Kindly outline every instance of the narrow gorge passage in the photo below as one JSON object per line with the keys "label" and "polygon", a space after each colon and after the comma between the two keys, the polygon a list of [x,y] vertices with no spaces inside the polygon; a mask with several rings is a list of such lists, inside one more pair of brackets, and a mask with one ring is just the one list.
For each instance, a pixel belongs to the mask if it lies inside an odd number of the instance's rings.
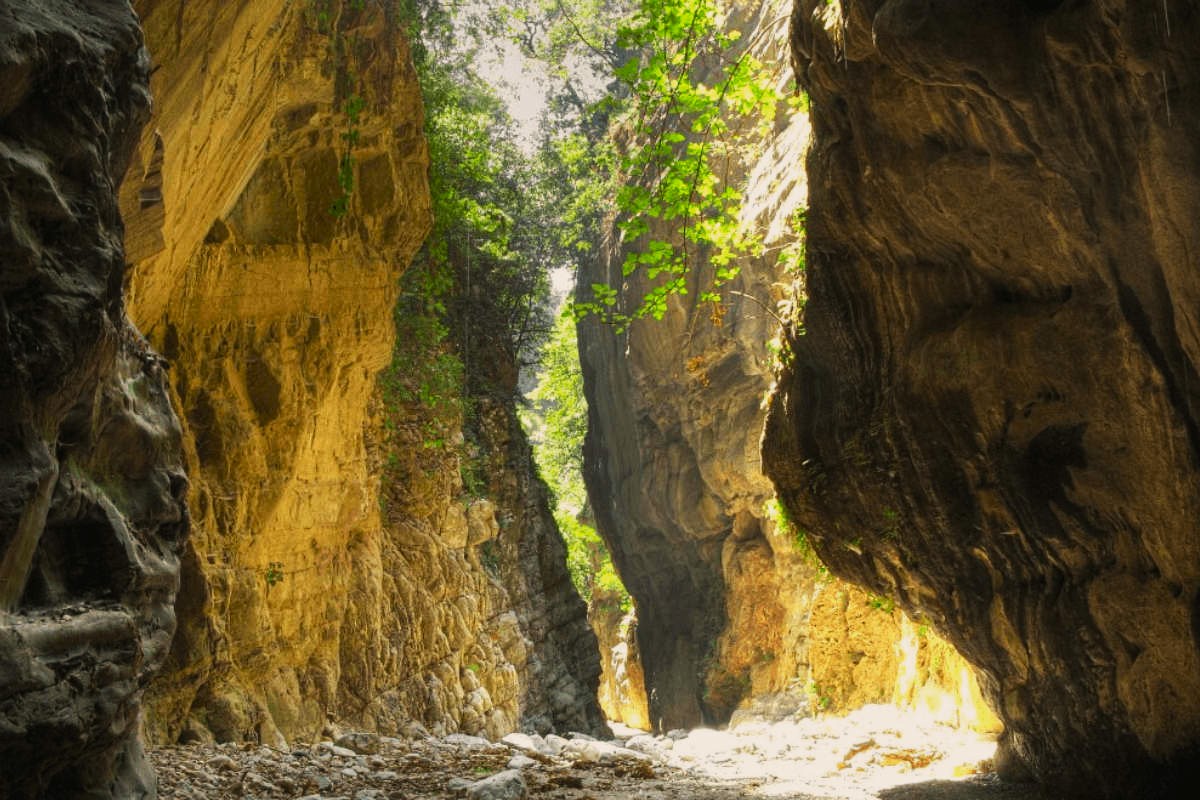
{"label": "narrow gorge passage", "polygon": [[1200,776],[1200,374],[1200,6],[1189,0],[995,0],[509,0],[493,4],[411,0],[0,0],[0,800],[276,800],[754,798],[853,800],[1190,797]]}

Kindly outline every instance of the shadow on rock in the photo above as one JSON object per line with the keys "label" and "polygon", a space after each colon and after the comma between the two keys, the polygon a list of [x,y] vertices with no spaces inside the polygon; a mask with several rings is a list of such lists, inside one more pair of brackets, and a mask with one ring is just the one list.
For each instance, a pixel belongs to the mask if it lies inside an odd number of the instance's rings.
{"label": "shadow on rock", "polygon": [[1043,792],[1036,784],[1002,782],[991,776],[965,781],[931,781],[899,786],[881,791],[878,795],[879,800],[1058,800]]}

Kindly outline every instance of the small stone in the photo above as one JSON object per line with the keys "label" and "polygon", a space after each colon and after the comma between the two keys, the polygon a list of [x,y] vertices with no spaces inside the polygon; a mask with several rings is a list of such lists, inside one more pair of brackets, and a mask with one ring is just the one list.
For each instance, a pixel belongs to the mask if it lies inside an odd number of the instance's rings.
{"label": "small stone", "polygon": [[218,755],[213,757],[206,762],[209,768],[216,771],[233,771],[237,769],[237,764],[231,757],[224,755]]}
{"label": "small stone", "polygon": [[565,757],[570,757],[579,762],[598,763],[601,759],[601,750],[594,745],[598,743],[578,741],[570,741],[560,753]]}
{"label": "small stone", "polygon": [[398,779],[399,777],[398,773],[390,770],[385,770],[373,773],[371,777],[375,780],[380,781],[393,781]]}
{"label": "small stone", "polygon": [[528,768],[536,765],[538,763],[535,760],[527,756],[518,754],[513,756],[507,763],[507,768],[519,770]]}
{"label": "small stone", "polygon": [[450,779],[446,785],[446,789],[453,794],[460,794],[466,791],[474,785],[474,782],[462,778],[456,777]]}
{"label": "small stone", "polygon": [[491,746],[491,742],[481,737],[458,733],[454,733],[444,737],[443,742],[462,748],[469,750],[475,750],[486,749]]}
{"label": "small stone", "polygon": [[366,732],[351,732],[338,737],[335,741],[336,745],[362,755],[373,755],[378,753],[380,748],[380,739],[377,734]]}
{"label": "small stone", "polygon": [[534,738],[527,734],[518,732],[514,732],[502,737],[501,742],[514,748],[526,751],[536,751],[537,747]]}
{"label": "small stone", "polygon": [[360,789],[354,796],[354,800],[384,800],[385,796],[382,790],[378,789]]}
{"label": "small stone", "polygon": [[524,800],[528,795],[527,787],[523,778],[518,770],[505,770],[476,782],[466,790],[467,800]]}
{"label": "small stone", "polygon": [[569,744],[569,740],[554,734],[550,734],[545,737],[545,741],[552,754],[557,755],[561,753]]}
{"label": "small stone", "polygon": [[625,744],[627,749],[645,754],[659,761],[667,761],[666,753],[673,748],[674,742],[668,739],[661,741],[649,735],[640,735],[632,738]]}

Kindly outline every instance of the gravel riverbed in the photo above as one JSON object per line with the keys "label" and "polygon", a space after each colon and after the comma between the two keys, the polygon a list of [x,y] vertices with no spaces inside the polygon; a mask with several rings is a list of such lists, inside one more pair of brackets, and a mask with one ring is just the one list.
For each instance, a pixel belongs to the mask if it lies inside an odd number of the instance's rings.
{"label": "gravel riverbed", "polygon": [[422,800],[462,798],[469,800],[520,800],[525,797],[570,800],[665,800],[676,797],[703,800],[751,800],[755,798],[807,800],[1053,800],[1027,785],[1001,783],[991,769],[994,740],[932,724],[888,706],[868,706],[845,717],[823,716],[776,722],[749,720],[730,730],[696,729],[655,736],[617,726],[613,741],[597,741],[575,733],[564,737],[513,734],[497,742],[460,734],[395,738],[360,732],[345,732],[326,741],[280,749],[249,744],[198,744],[150,749],[158,774],[161,800],[208,800],[216,798],[334,800]]}

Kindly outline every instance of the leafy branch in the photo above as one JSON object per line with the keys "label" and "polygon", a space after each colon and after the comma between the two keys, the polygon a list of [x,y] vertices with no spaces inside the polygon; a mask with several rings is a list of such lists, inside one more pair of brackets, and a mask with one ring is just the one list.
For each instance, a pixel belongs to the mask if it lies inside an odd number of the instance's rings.
{"label": "leafy branch", "polygon": [[[738,121],[752,119],[765,126],[772,122],[779,99],[773,73],[751,54],[750,43],[741,42],[738,31],[725,32],[716,0],[645,0],[619,32],[618,43],[640,52],[615,71],[615,76],[628,87],[630,98],[624,119],[633,143],[621,154],[620,171],[625,176],[615,198],[621,217],[617,226],[630,247],[622,265],[623,280],[641,270],[652,284],[641,298],[626,308],[616,287],[592,284],[592,298],[575,303],[575,315],[595,314],[623,329],[635,318],[663,318],[670,296],[688,294],[689,279],[705,263],[713,268],[710,285],[700,296],[701,301],[718,303],[716,289],[738,275],[740,258],[762,252],[760,237],[739,224],[743,193],[730,182],[728,169],[737,152]],[[718,174],[718,160],[724,157],[726,167]],[[656,234],[666,223],[668,235]]]}

